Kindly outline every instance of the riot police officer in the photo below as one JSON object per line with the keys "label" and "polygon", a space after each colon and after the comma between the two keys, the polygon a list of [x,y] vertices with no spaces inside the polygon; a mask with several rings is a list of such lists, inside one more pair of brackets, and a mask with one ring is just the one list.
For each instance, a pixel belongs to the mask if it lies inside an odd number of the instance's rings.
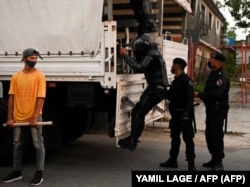
{"label": "riot police officer", "polygon": [[142,94],[138,103],[136,103],[132,110],[131,117],[131,132],[130,136],[126,137],[125,139],[121,139],[118,143],[121,148],[132,150],[136,148],[138,140],[144,128],[145,122],[145,115],[156,105],[160,102],[165,99],[166,91],[166,86],[168,86],[168,81],[166,71],[165,61],[163,60],[162,56],[158,50],[158,44],[154,42],[154,37],[147,33],[144,33],[143,35],[135,40],[132,45],[132,49],[136,51],[141,51],[142,56],[143,54],[142,62],[138,62],[128,55],[125,48],[120,48],[119,54],[123,56],[124,61],[133,69],[144,73],[147,84],[147,87]]}
{"label": "riot police officer", "polygon": [[137,20],[138,24],[138,36],[141,36],[142,34],[147,33],[157,32],[158,27],[155,20],[152,15],[152,4],[151,0],[130,0],[130,3],[132,8],[134,12],[135,18]]}
{"label": "riot police officer", "polygon": [[223,130],[224,120],[227,114],[229,107],[228,102],[229,98],[230,80],[228,74],[223,67],[223,65],[226,59],[224,55],[218,51],[214,51],[211,55],[208,61],[208,67],[211,68],[211,72],[208,78],[203,92],[197,92],[199,91],[194,92],[195,97],[199,97],[204,102],[206,109],[206,121],[205,136],[208,149],[212,157],[210,161],[202,164],[204,165],[202,166],[212,168],[212,170],[219,171],[224,170],[222,161],[225,156],[224,151],[224,144],[223,137],[224,139],[224,134]]}
{"label": "riot police officer", "polygon": [[188,171],[196,171],[194,160],[195,160],[195,147],[193,139],[194,137],[194,130],[192,124],[193,108],[194,94],[193,96],[194,91],[192,81],[189,77],[184,71],[187,64],[182,58],[174,58],[172,66],[171,71],[175,76],[166,97],[169,101],[169,110],[171,117],[169,124],[170,130],[171,144],[171,148],[169,152],[170,156],[168,160],[164,163],[160,163],[160,167],[164,167],[177,168],[178,166],[177,158],[179,154],[179,150],[181,142],[180,136],[181,132],[184,141],[186,145],[186,159],[188,162]]}

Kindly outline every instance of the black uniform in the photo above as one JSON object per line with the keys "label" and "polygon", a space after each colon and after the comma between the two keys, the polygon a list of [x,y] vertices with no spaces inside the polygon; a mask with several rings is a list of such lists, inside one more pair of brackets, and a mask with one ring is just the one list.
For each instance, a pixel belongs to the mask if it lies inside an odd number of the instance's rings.
{"label": "black uniform", "polygon": [[228,102],[229,98],[230,80],[228,75],[222,66],[221,68],[211,72],[205,85],[204,92],[199,93],[198,96],[201,100],[202,99],[206,107],[206,125],[205,134],[207,145],[209,151],[212,156],[212,161],[215,163],[221,162],[225,156],[224,151],[224,142],[223,140],[224,136],[223,127],[225,118],[229,108]]}
{"label": "black uniform", "polygon": [[155,20],[152,15],[151,10],[152,12],[152,5],[151,0],[130,0],[130,3],[132,8],[134,12],[135,18],[137,21],[139,25],[138,26],[138,36],[140,36],[144,33],[147,33],[156,32],[158,27]]}
{"label": "black uniform", "polygon": [[145,122],[145,115],[156,105],[160,102],[165,99],[166,95],[167,77],[166,71],[165,62],[162,58],[162,56],[157,49],[157,44],[154,43],[148,47],[144,47],[143,53],[144,53],[143,61],[140,63],[136,62],[134,59],[127,55],[123,56],[125,61],[132,69],[137,70],[143,72],[148,85],[140,97],[139,101],[132,110],[131,119],[131,135],[125,139],[121,139],[118,143],[122,148],[127,148],[133,151],[137,145],[138,140],[144,128]]}
{"label": "black uniform", "polygon": [[172,139],[171,143],[170,156],[170,160],[176,161],[178,156],[181,142],[180,135],[182,131],[183,139],[186,145],[186,157],[188,161],[193,162],[195,158],[195,150],[193,138],[194,138],[194,130],[192,124],[193,106],[194,94],[193,96],[194,91],[191,80],[188,75],[183,72],[183,73],[174,79],[167,94],[167,98],[170,102],[169,103],[169,109],[171,116],[169,125],[171,130],[171,139]]}

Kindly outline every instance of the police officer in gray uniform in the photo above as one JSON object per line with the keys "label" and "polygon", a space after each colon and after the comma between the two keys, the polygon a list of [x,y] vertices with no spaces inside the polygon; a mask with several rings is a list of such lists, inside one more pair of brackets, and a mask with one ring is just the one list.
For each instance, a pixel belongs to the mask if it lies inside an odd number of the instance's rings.
{"label": "police officer in gray uniform", "polygon": [[138,62],[128,55],[125,48],[120,48],[120,55],[122,55],[126,63],[133,69],[144,73],[147,83],[147,87],[142,94],[139,101],[132,110],[131,119],[131,135],[125,138],[126,139],[121,139],[118,143],[121,148],[132,150],[136,148],[138,140],[144,128],[145,122],[145,115],[156,105],[160,102],[165,99],[166,93],[166,88],[168,85],[168,80],[166,70],[165,62],[162,57],[162,56],[158,50],[158,44],[154,42],[154,37],[147,33],[145,33],[140,37],[135,40],[132,45],[133,50],[137,51],[141,51],[143,57],[141,62]]}
{"label": "police officer in gray uniform", "polygon": [[211,55],[208,61],[208,67],[211,68],[211,72],[208,78],[203,92],[197,92],[199,91],[194,92],[194,96],[200,98],[204,102],[206,109],[206,117],[205,124],[206,122],[205,135],[206,141],[209,152],[212,157],[209,162],[203,163],[203,167],[208,167],[215,171],[219,171],[224,170],[222,161],[225,156],[224,151],[224,134],[223,130],[224,120],[227,114],[229,107],[229,99],[230,79],[227,72],[223,67],[223,65],[226,59],[224,55],[218,51],[214,51]]}

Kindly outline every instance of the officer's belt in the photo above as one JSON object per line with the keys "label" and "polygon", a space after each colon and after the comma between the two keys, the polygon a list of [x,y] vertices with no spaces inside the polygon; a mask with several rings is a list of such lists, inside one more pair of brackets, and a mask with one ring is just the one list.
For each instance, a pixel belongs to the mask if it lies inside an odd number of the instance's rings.
{"label": "officer's belt", "polygon": [[164,86],[160,85],[156,86],[156,89],[160,89],[164,90],[166,88]]}
{"label": "officer's belt", "polygon": [[181,108],[176,109],[177,112],[182,112],[186,110],[182,108]]}

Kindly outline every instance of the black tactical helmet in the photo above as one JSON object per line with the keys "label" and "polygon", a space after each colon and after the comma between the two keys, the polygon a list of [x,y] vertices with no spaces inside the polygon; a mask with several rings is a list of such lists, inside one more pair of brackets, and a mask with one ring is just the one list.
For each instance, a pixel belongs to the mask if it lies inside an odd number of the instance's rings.
{"label": "black tactical helmet", "polygon": [[144,49],[145,49],[151,46],[154,42],[154,37],[152,36],[148,33],[144,33],[141,37],[137,38],[136,39],[132,41],[131,46],[133,50],[137,50],[141,48]]}

